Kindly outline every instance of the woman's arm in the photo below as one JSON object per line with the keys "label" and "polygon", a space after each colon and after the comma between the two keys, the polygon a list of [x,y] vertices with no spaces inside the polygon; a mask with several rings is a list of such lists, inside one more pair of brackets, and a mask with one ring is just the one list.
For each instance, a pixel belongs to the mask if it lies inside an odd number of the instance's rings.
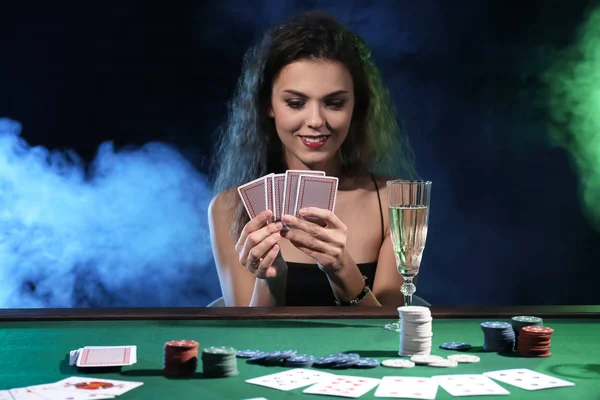
{"label": "woman's arm", "polygon": [[[285,304],[285,288],[287,273],[287,267],[279,252],[279,245],[276,244],[278,235],[278,226],[274,224],[265,224],[270,217],[261,214],[247,224],[239,239],[231,236],[231,228],[235,219],[237,194],[233,190],[219,194],[210,202],[208,215],[210,235],[213,254],[224,300],[227,306],[276,306]],[[253,256],[253,248],[262,248],[268,250],[263,259],[250,260]],[[262,279],[257,278],[254,274],[263,274]]]}

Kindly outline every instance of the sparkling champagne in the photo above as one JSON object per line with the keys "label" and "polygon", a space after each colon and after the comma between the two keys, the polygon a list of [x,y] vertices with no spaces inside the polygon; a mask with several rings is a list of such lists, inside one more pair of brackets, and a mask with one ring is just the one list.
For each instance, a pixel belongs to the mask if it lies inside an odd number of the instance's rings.
{"label": "sparkling champagne", "polygon": [[428,210],[427,206],[412,206],[407,207],[397,206],[389,206],[389,214],[391,237],[398,270],[403,276],[415,276],[418,272],[427,237],[428,221]]}

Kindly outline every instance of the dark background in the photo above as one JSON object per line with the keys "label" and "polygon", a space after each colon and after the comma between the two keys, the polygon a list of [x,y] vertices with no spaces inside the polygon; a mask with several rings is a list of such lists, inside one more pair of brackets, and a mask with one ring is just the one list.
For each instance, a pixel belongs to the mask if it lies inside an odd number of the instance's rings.
{"label": "dark background", "polygon": [[[4,229],[5,241],[0,240],[0,264],[5,307],[170,306],[202,306],[220,294],[208,243],[205,209],[210,195],[209,168],[215,129],[222,121],[240,69],[243,51],[262,30],[284,17],[303,10],[319,9],[332,13],[366,39],[395,100],[401,121],[414,149],[420,176],[434,182],[429,234],[417,293],[435,305],[600,304],[598,291],[600,236],[580,198],[579,175],[569,152],[549,142],[547,110],[541,105],[544,95],[540,74],[547,66],[544,49],[566,47],[576,39],[576,32],[594,3],[587,1],[434,1],[225,1],[154,2],[147,4],[131,1],[54,5],[23,2],[3,9],[0,30],[0,116],[20,122],[27,151],[46,149],[60,159],[59,165],[79,171],[93,183],[97,177],[90,165],[102,143],[113,142],[116,156],[120,150],[148,156],[143,146],[151,142],[164,143],[177,151],[169,157],[186,159],[196,172],[185,169],[178,186],[189,177],[197,184],[191,193],[200,195],[195,208],[185,208],[174,221],[187,227],[173,232],[167,226],[171,217],[159,211],[175,207],[178,200],[150,201],[161,227],[154,236],[153,248],[166,248],[160,260],[142,259],[145,249],[131,245],[137,234],[157,229],[146,213],[135,213],[140,196],[125,189],[112,192],[122,204],[128,204],[133,228],[104,251],[76,250],[73,263],[31,262],[41,251],[28,234],[16,241],[14,232],[26,232],[37,224],[35,218],[22,219],[14,207],[17,197],[0,205],[9,211],[0,222],[13,224],[17,230]],[[131,165],[153,172],[135,175],[135,186],[150,198],[164,189],[146,190],[161,177],[154,165],[130,156]],[[87,232],[81,223],[75,235],[54,236],[61,250],[74,243],[122,236],[108,230]],[[17,185],[39,186],[37,179],[46,179],[53,195],[67,189],[45,175],[24,175],[20,175]],[[70,206],[87,214],[83,221],[104,208],[97,196],[89,204]],[[51,234],[61,231],[61,218],[39,223]],[[127,187],[130,176],[109,168],[111,178]],[[70,149],[82,159],[72,164],[62,151]],[[110,253],[129,254],[114,262],[103,258]],[[176,238],[165,247],[156,238],[162,235]],[[16,257],[11,257],[24,242],[34,243]],[[201,227],[192,233],[186,230],[192,225]],[[70,277],[56,282],[50,276]]]}

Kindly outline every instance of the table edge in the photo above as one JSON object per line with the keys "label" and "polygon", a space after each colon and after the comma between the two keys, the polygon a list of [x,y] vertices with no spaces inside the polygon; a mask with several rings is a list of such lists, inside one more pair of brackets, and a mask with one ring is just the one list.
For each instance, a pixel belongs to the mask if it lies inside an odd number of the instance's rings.
{"label": "table edge", "polygon": [[[249,307],[185,307],[183,308],[52,308],[38,309],[34,308],[20,309],[0,309],[0,321],[29,321],[94,320],[173,320],[218,319],[347,319],[354,318],[373,319],[398,318],[397,308],[375,307],[275,307],[271,308]],[[484,306],[468,307],[430,307],[433,318],[509,318],[516,315],[533,315],[545,318],[600,318],[600,306],[592,305],[570,306],[524,306],[488,307]]]}

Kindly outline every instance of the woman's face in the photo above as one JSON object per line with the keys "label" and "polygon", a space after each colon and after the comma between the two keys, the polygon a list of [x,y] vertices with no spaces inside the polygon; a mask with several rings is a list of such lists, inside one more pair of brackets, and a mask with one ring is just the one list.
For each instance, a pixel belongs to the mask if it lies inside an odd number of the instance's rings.
{"label": "woman's face", "polygon": [[269,114],[274,120],[277,133],[284,146],[288,169],[301,169],[305,167],[333,172],[339,159],[335,156],[348,134],[354,107],[354,96],[352,78],[348,70],[341,63],[319,60],[301,60],[285,66],[274,81]]}

